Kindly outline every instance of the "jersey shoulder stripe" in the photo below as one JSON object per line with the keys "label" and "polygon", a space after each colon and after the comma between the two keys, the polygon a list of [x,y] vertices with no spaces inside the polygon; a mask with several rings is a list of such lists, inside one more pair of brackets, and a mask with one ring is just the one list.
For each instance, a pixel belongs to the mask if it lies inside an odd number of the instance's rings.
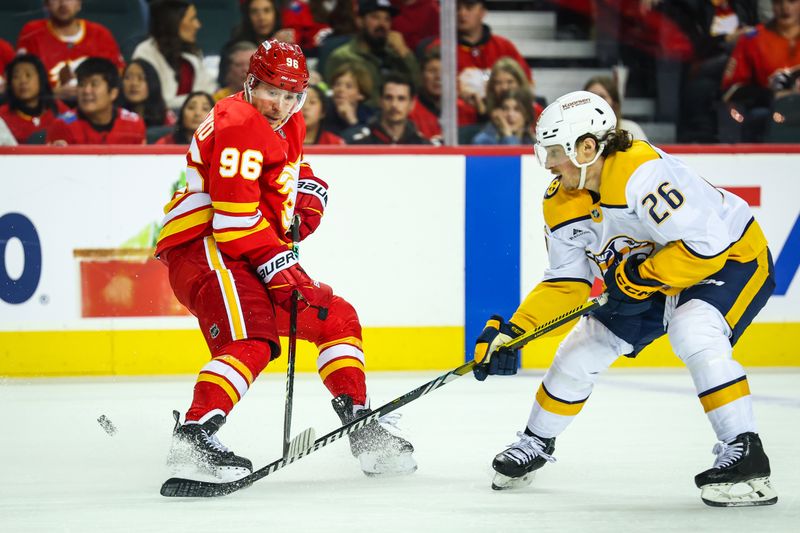
{"label": "jersey shoulder stripe", "polygon": [[590,212],[594,204],[590,194],[584,190],[567,191],[560,186],[560,178],[555,178],[548,187],[543,203],[543,208],[545,223],[551,232],[568,224],[582,220],[591,218]]}
{"label": "jersey shoulder stripe", "polygon": [[606,159],[602,172],[600,189],[601,203],[604,207],[627,207],[626,190],[628,181],[638,168],[649,161],[661,158],[660,154],[648,143],[644,141],[634,141],[632,145],[628,150],[614,153]]}

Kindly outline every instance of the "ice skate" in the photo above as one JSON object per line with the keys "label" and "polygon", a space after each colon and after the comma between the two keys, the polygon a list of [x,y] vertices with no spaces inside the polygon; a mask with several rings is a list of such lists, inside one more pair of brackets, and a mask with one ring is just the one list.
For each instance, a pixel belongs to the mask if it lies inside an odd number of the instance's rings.
{"label": "ice skate", "polygon": [[530,485],[535,475],[535,471],[543,466],[547,462],[555,462],[556,460],[552,455],[555,444],[555,438],[543,438],[523,432],[518,432],[519,441],[511,445],[495,457],[492,466],[496,473],[492,483],[492,490],[503,490],[520,488]]}
{"label": "ice skate", "polygon": [[[410,442],[398,435],[398,431],[395,425],[396,417],[390,415],[386,417],[381,417],[377,422],[373,422],[354,432],[349,434],[351,452],[359,461],[363,472],[368,476],[403,475],[412,473],[418,468],[412,454],[414,449]],[[332,400],[333,407],[344,425],[373,411],[367,407],[354,407],[352,398],[346,395],[340,395]]]}
{"label": "ice skate", "polygon": [[173,441],[167,463],[175,473],[185,476],[211,476],[218,481],[232,481],[252,473],[252,464],[250,460],[236,455],[221,443],[215,434],[225,422],[225,417],[221,414],[213,416],[203,424],[193,423],[180,424],[178,411],[172,411],[176,423],[173,434]]}
{"label": "ice skate", "polygon": [[727,443],[719,442],[712,448],[717,457],[712,468],[695,476],[696,486],[701,489],[701,498],[706,505],[720,507],[771,505],[776,503],[778,499],[777,494],[770,484],[770,465],[759,437],[756,433],[749,432],[740,434],[732,441]]}

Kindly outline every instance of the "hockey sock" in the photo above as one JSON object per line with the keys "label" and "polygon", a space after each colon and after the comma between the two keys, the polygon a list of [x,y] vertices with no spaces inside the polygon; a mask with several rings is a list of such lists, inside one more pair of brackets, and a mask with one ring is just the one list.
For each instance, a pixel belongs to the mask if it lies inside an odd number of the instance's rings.
{"label": "hockey sock", "polygon": [[323,348],[320,352],[317,362],[319,374],[324,384],[334,397],[345,394],[352,398],[354,405],[366,405],[366,389],[364,367],[364,356],[360,349],[350,344],[334,344]]}
{"label": "hockey sock", "polygon": [[186,422],[199,421],[211,411],[220,411],[226,416],[244,395],[253,381],[265,367],[269,359],[270,350],[268,344],[259,340],[243,340],[233,342],[225,346],[201,370],[194,388],[194,397],[190,408],[186,414]]}

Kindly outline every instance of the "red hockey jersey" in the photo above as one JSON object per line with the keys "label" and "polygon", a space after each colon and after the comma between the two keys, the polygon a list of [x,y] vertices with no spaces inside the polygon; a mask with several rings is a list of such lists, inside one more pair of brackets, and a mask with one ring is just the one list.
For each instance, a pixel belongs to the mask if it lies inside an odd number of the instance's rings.
{"label": "red hockey jersey", "polygon": [[48,72],[51,85],[56,88],[61,80],[60,75],[63,68],[68,67],[74,72],[75,68],[84,60],[89,57],[101,57],[111,60],[121,71],[124,67],[125,63],[118,46],[110,31],[100,24],[80,19],[81,29],[79,40],[72,42],[66,42],[57,35],[48,19],[38,19],[26,23],[20,33],[17,45],[18,51],[34,54],[40,58]]}
{"label": "red hockey jersey", "polygon": [[[0,82],[3,82],[5,79],[5,68],[8,63],[14,58],[15,52],[11,44],[4,40],[0,38]],[[0,83],[0,87],[4,84]]]}
{"label": "red hockey jersey", "polygon": [[305,124],[301,113],[295,113],[279,131],[273,131],[268,121],[250,104],[246,102],[241,92],[219,101],[195,132],[187,154],[186,188],[176,192],[164,209],[165,215],[156,250],[156,256],[171,247],[212,234],[220,249],[233,258],[244,258],[254,265],[261,265],[274,254],[277,248],[288,249],[290,244],[286,234],[293,217],[299,179],[313,175],[310,167],[303,159],[303,140],[305,136]]}
{"label": "red hockey jersey", "polygon": [[97,128],[75,111],[70,111],[61,115],[48,127],[46,142],[50,144],[61,141],[69,145],[76,144],[144,144],[146,140],[146,130],[144,122],[137,114],[121,108],[117,108],[114,118],[109,126],[104,128]]}
{"label": "red hockey jersey", "polygon": [[742,35],[737,42],[726,67],[722,83],[722,89],[727,90],[743,85],[757,85],[769,89],[773,77],[777,75],[793,75],[800,70],[800,47],[797,42],[790,41],[763,24],[759,24],[753,33]]}
{"label": "red hockey jersey", "polygon": [[[56,120],[57,116],[52,110],[48,109],[43,110],[41,114],[37,116],[29,115],[21,111],[10,109],[9,104],[0,105],[0,116],[5,122],[16,139],[18,143],[24,144],[33,133],[39,130],[46,129]],[[56,100],[56,104],[59,115],[69,111],[68,107],[60,101]]]}

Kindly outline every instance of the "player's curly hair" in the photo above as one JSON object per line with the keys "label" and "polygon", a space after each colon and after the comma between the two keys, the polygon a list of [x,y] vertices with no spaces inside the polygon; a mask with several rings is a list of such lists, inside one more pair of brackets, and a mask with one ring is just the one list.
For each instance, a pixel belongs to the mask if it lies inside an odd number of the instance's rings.
{"label": "player's curly hair", "polygon": [[621,152],[625,151],[631,147],[633,142],[632,134],[626,130],[620,129],[608,131],[604,136],[602,140],[591,134],[587,134],[583,135],[576,140],[576,146],[583,140],[587,138],[592,138],[597,143],[604,142],[605,144],[602,155],[603,157],[607,157],[617,152]]}
{"label": "player's curly hair", "polygon": [[609,131],[604,138],[605,145],[602,156],[607,157],[617,152],[625,151],[631,147],[633,142],[632,134],[626,130],[618,129]]}

